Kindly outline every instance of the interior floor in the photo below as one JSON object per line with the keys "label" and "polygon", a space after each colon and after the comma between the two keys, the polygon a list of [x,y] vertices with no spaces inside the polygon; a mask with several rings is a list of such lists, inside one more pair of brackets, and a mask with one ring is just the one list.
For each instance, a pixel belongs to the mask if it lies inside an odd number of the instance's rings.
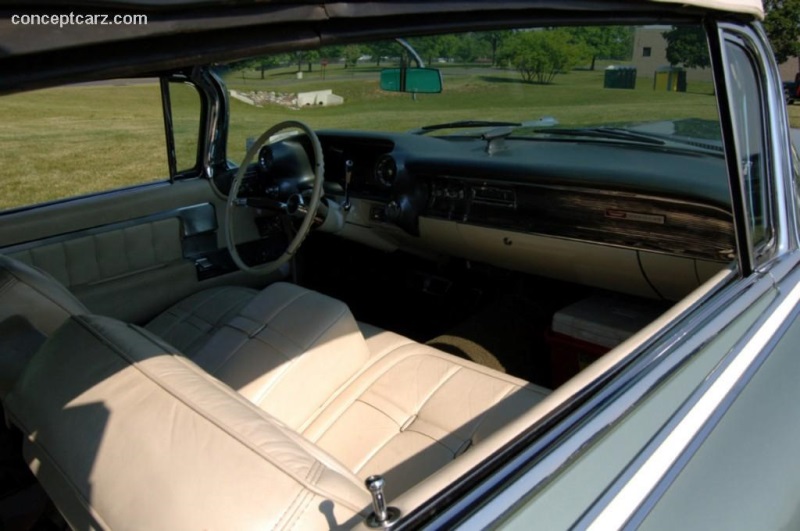
{"label": "interior floor", "polygon": [[0,423],[0,529],[7,531],[52,531],[69,529],[23,459],[21,446],[22,436],[19,431]]}
{"label": "interior floor", "polygon": [[313,234],[304,244],[298,267],[298,282],[308,288],[322,292],[348,303],[356,319],[399,333],[415,340],[552,389],[549,349],[546,338],[554,312],[594,292],[592,288],[519,273],[458,259],[436,262],[401,252],[386,253],[323,234]]}

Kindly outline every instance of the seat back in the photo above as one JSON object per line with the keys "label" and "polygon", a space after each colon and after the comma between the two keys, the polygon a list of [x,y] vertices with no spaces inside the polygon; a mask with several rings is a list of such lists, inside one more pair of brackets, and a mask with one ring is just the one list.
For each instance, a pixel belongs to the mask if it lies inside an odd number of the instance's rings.
{"label": "seat back", "polygon": [[72,528],[155,529],[312,529],[349,528],[362,521],[362,512],[371,502],[360,481],[333,458],[275,420],[145,330],[107,318],[86,316],[70,318],[33,357],[5,402],[9,417],[26,435],[26,460]]}
{"label": "seat back", "polygon": [[61,284],[47,273],[32,266],[0,254],[0,399],[4,397],[35,350],[71,315],[89,313],[85,306]]}

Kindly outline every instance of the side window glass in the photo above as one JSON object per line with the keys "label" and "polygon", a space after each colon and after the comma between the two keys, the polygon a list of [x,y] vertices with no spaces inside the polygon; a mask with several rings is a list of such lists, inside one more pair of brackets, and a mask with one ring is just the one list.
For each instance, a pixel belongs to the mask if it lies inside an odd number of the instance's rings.
{"label": "side window glass", "polygon": [[198,160],[200,141],[200,127],[202,111],[202,102],[197,88],[188,83],[177,81],[171,81],[169,85],[173,132],[175,145],[176,161],[176,168],[179,174],[193,169],[198,166]]}
{"label": "side window glass", "polygon": [[769,219],[769,192],[767,174],[767,148],[765,144],[765,128],[762,91],[760,85],[760,72],[750,50],[737,39],[729,38],[725,41],[728,60],[728,83],[737,144],[744,196],[752,245],[755,250],[766,245],[771,239],[771,233]]}
{"label": "side window glass", "polygon": [[72,85],[0,97],[0,142],[5,147],[0,154],[0,211],[168,179],[168,170],[159,79],[123,79]]}

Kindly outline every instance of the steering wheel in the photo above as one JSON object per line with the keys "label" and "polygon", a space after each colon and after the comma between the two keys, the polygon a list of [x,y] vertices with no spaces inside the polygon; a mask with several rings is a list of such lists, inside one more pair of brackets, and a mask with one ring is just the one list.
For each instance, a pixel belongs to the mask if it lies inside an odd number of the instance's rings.
{"label": "steering wheel", "polygon": [[[275,271],[292,258],[309,232],[322,200],[324,176],[324,165],[322,148],[318,137],[309,126],[299,121],[289,120],[276,124],[262,134],[250,147],[233,180],[228,196],[225,215],[225,232],[226,244],[233,260],[242,271],[253,274],[268,274]],[[314,182],[310,200],[306,205],[299,193],[287,198],[286,202],[269,198],[238,198],[239,191],[248,167],[262,146],[273,136],[286,129],[298,129],[307,135],[311,142],[314,154]],[[277,259],[254,266],[247,265],[240,256],[235,246],[233,211],[243,206],[266,208],[275,212],[279,215],[295,218],[303,216],[303,220],[282,255]]]}

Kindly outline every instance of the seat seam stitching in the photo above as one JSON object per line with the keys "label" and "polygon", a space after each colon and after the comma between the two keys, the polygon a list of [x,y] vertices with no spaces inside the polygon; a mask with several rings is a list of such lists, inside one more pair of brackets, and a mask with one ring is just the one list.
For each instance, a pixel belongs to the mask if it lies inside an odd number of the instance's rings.
{"label": "seat seam stitching", "polygon": [[[293,344],[303,351],[300,356],[288,356],[283,350],[272,344],[267,342],[257,335],[252,338],[266,344],[282,355],[287,361],[285,368],[261,392],[258,397],[254,397],[253,401],[260,406],[263,401],[273,388],[277,386],[285,375],[298,363],[300,359],[317,341],[321,337],[336,324],[337,324],[342,316],[347,312],[343,309],[336,318],[334,322],[323,331],[314,339],[309,346],[304,347],[296,343],[290,338],[284,334],[265,324],[264,327],[275,333],[282,338]],[[223,365],[228,363],[231,359],[230,357],[224,361]]]}
{"label": "seat seam stitching", "polygon": [[[409,339],[409,343],[400,346],[390,351],[376,359],[354,375],[349,381],[342,385],[331,402],[325,405],[325,407],[332,405],[333,400],[345,392],[349,386],[359,378],[367,373],[373,367],[379,363],[383,358],[387,357],[392,353],[407,345],[416,344]],[[397,362],[390,365],[372,379],[363,391],[343,405],[342,408],[345,411],[351,407],[357,401],[362,401],[361,397],[371,389],[372,385],[383,377],[398,364],[412,356],[397,359]],[[320,433],[316,440],[321,439],[334,425],[341,415],[327,422],[325,427],[320,428]],[[317,415],[318,418],[324,411],[324,407]]]}
{"label": "seat seam stitching", "polygon": [[[270,316],[264,319],[266,321],[270,321],[302,297],[307,295],[312,292],[306,291],[294,295],[293,298],[287,301],[281,306],[272,312]],[[248,316],[242,315],[243,318]]]}
{"label": "seat seam stitching", "polygon": [[431,390],[426,398],[419,405],[416,409],[415,415],[419,416],[419,415],[422,410],[438,391],[458,373],[464,368],[460,366],[454,367],[456,368],[451,368],[445,376],[434,389]]}
{"label": "seat seam stitching", "polygon": [[[200,321],[208,324],[210,328],[213,328],[213,323],[204,319],[193,312],[193,308],[186,309],[181,306],[187,301],[185,299],[179,302],[178,302],[176,306],[166,311],[171,312],[176,309],[181,311],[184,315],[176,315],[176,319],[164,333],[165,334],[171,333],[174,330],[181,324],[192,324],[188,321],[191,317],[195,317]],[[207,293],[201,299],[195,307],[207,305],[212,300],[222,292],[222,290],[211,293]],[[192,326],[199,330],[200,329],[193,325]]]}
{"label": "seat seam stitching", "polygon": [[[143,367],[109,339],[105,337],[86,320],[81,316],[76,316],[75,320],[87,331],[98,339],[120,358],[165,392],[171,395],[187,408],[237,441],[244,447],[284,473],[299,485],[301,489],[312,490],[297,473],[289,471],[286,466],[272,459],[272,457],[229,429],[226,424],[204,411],[192,405],[190,401],[171,386],[166,385],[159,377]],[[195,375],[217,388],[232,399],[236,400],[245,407],[250,407],[252,411],[283,434],[315,463],[319,461],[316,457],[312,456],[296,442],[292,440],[279,424],[274,424],[274,419],[264,418],[264,412],[243,398],[236,397],[232,389],[224,387],[222,383],[215,379],[206,377],[196,366],[190,365],[185,357],[171,353],[176,361],[182,364]],[[317,486],[312,485],[320,494],[338,500],[346,507],[358,512],[358,508]],[[140,328],[129,324],[128,328],[156,346],[169,346],[168,344],[162,345],[150,338],[148,334],[143,334]]]}
{"label": "seat seam stitching", "polygon": [[[403,431],[412,432],[428,439],[433,443],[445,449],[448,453],[452,455],[454,460],[457,454],[448,446],[442,442],[442,439],[437,438],[421,431],[409,427],[409,429]],[[461,440],[462,444],[467,441],[462,441]]]}
{"label": "seat seam stitching", "polygon": [[312,346],[332,328],[339,323],[342,317],[346,314],[348,310],[346,306],[339,310],[339,312],[334,319],[333,322],[326,327],[319,333],[313,339],[308,346],[300,347],[308,350]]}
{"label": "seat seam stitching", "polygon": [[[442,380],[435,388],[431,390],[427,397],[418,406],[415,412],[408,416],[406,420],[400,427],[405,426],[412,417],[420,418],[420,414],[422,410],[438,391],[458,373],[464,368],[460,366],[454,368],[451,368]],[[430,439],[435,442],[440,444],[450,452],[449,448],[442,443],[436,438],[416,430],[400,430],[398,434],[404,431],[413,431]],[[425,419],[424,422],[429,423],[437,428],[449,433],[450,431],[436,423]]]}
{"label": "seat seam stitching", "polygon": [[[278,384],[280,379],[290,370],[298,356],[293,358],[289,356],[276,346],[266,342],[257,337],[246,337],[244,341],[242,342],[221,361],[213,371],[215,374],[219,372],[229,363],[234,360],[246,345],[252,340],[258,341],[269,347],[283,357],[286,362],[281,364],[280,371],[272,381],[267,384],[266,388],[262,391],[258,397],[254,397],[251,401],[260,408],[262,403],[266,396],[273,387]],[[240,330],[229,327],[240,332]]]}
{"label": "seat seam stitching", "polygon": [[286,522],[283,527],[286,531],[290,531],[295,528],[302,515],[307,509],[313,498],[313,496],[310,492],[306,490],[299,495],[294,509],[288,517]]}
{"label": "seat seam stitching", "polygon": [[248,342],[248,338],[246,338],[232,350],[228,354],[228,355],[221,359],[213,369],[208,371],[212,374],[215,374],[222,370],[222,368],[240,352]]}
{"label": "seat seam stitching", "polygon": [[[389,434],[389,438],[384,441],[371,452],[366,457],[364,460],[353,469],[353,473],[357,473],[361,471],[366,464],[395,437],[391,434]],[[345,413],[357,402],[361,403],[370,408],[376,411],[389,420],[399,427],[401,426],[389,415],[375,406],[360,399],[359,396],[345,411]]]}
{"label": "seat seam stitching", "polygon": [[[308,345],[304,345],[299,343],[293,339],[287,334],[274,326],[268,324],[288,307],[288,305],[279,312],[275,313],[267,319],[262,319],[265,321],[259,329],[255,334],[259,334],[267,329],[274,333],[294,346],[305,352],[312,346],[326,333],[334,326],[339,323],[341,318],[347,313],[347,307],[342,308],[335,318],[333,322],[318,333]],[[250,339],[256,339],[271,345],[257,335],[252,335]],[[259,321],[243,315],[241,317],[254,322],[259,322]]]}
{"label": "seat seam stitching", "polygon": [[303,494],[302,490],[296,494],[294,498],[281,512],[275,524],[272,529],[279,529],[283,528],[282,522],[286,518],[288,521],[288,514],[291,510],[293,506],[297,501],[297,499]]}
{"label": "seat seam stitching", "polygon": [[471,430],[469,439],[470,443],[482,425],[486,420],[488,411],[510,396],[512,392],[520,388],[509,383],[509,387],[504,394],[495,401],[485,410],[481,413],[477,421],[473,430]]}

